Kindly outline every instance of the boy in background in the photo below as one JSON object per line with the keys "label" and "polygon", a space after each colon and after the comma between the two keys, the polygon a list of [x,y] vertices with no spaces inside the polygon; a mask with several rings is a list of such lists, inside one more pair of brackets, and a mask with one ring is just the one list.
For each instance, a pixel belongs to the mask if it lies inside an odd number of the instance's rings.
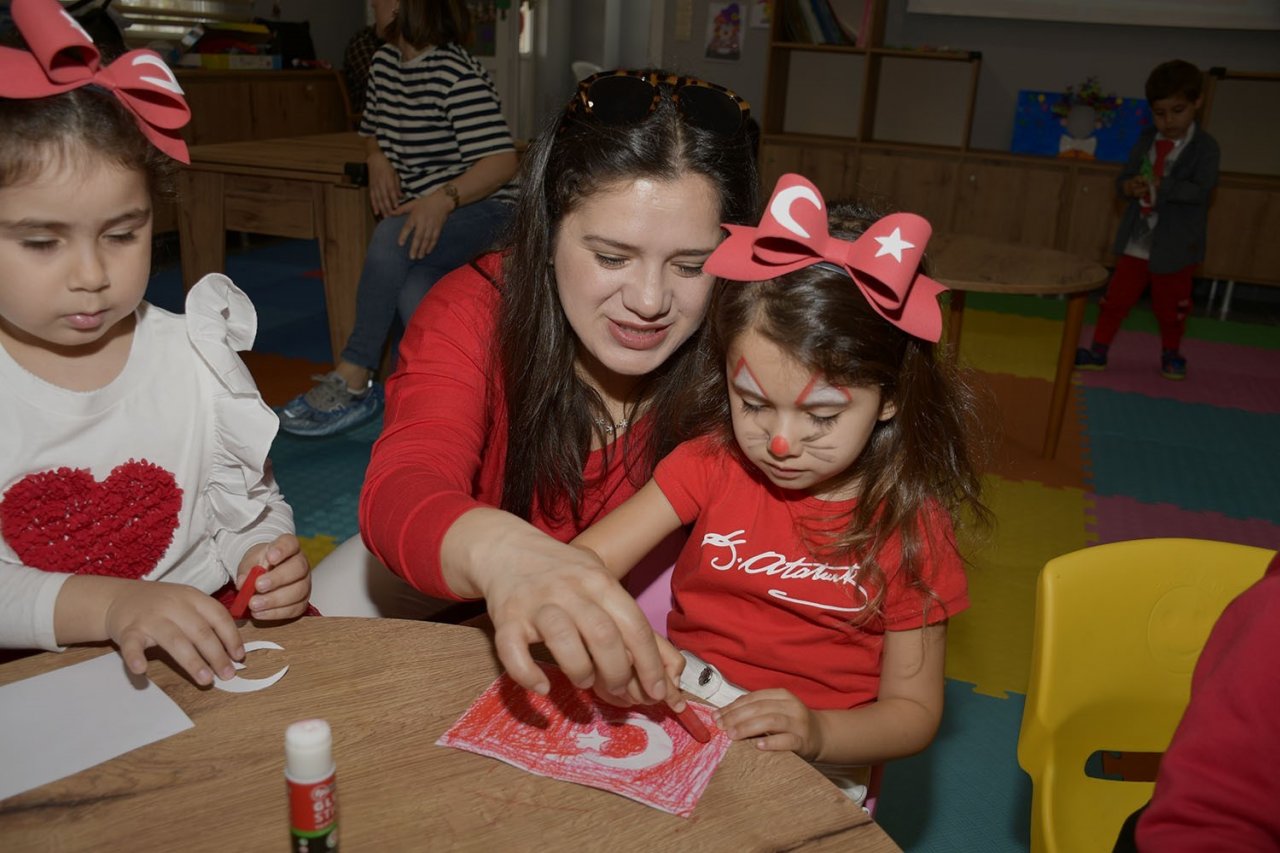
{"label": "boy in background", "polygon": [[1202,101],[1202,75],[1196,65],[1175,59],[1157,66],[1148,77],[1145,92],[1155,124],[1141,135],[1116,183],[1121,196],[1129,200],[1112,249],[1118,258],[1102,303],[1091,347],[1077,349],[1075,364],[1079,369],[1100,370],[1106,368],[1109,348],[1123,321],[1150,281],[1153,308],[1161,333],[1161,375],[1170,380],[1186,379],[1187,364],[1179,349],[1191,303],[1193,271],[1204,258],[1208,207],[1218,175],[1220,153],[1216,141],[1194,122]]}

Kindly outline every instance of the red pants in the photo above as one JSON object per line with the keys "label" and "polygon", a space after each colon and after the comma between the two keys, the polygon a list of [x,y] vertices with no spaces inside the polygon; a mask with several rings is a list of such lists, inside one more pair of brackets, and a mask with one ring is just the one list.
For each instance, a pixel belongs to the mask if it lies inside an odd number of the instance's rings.
{"label": "red pants", "polygon": [[1151,284],[1152,305],[1160,330],[1163,350],[1177,351],[1185,331],[1186,320],[1191,307],[1192,276],[1194,264],[1172,273],[1164,274],[1150,273],[1147,260],[1122,254],[1118,259],[1103,300],[1094,333],[1094,342],[1105,345],[1112,343],[1123,321],[1142,294],[1149,280]]}

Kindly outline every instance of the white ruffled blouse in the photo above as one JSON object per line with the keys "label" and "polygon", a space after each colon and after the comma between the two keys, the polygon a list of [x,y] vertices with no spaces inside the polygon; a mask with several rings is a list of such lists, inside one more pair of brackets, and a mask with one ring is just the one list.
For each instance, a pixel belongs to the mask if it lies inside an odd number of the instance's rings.
{"label": "white ruffled blouse", "polygon": [[49,384],[22,368],[0,346],[0,438],[4,446],[0,462],[0,647],[58,649],[53,630],[54,603],[63,582],[75,572],[185,583],[212,594],[231,581],[248,548],[294,530],[292,513],[274,482],[267,455],[278,428],[277,417],[264,402],[237,351],[250,349],[257,329],[256,313],[248,297],[223,275],[211,273],[195,285],[186,298],[186,314],[179,316],[142,302],[127,364],[115,380],[94,392],[76,392]]}

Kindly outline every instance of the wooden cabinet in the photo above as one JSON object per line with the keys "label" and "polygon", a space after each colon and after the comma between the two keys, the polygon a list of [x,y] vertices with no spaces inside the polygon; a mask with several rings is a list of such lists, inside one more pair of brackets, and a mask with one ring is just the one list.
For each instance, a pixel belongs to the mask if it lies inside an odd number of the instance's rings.
{"label": "wooden cabinet", "polygon": [[952,153],[930,153],[910,150],[878,147],[863,147],[859,153],[857,175],[858,195],[871,204],[889,209],[913,212],[925,217],[940,232],[949,224],[956,191],[958,162]]}
{"label": "wooden cabinet", "polygon": [[1066,231],[1062,248],[1076,255],[1109,264],[1114,261],[1112,247],[1123,207],[1116,191],[1115,182],[1120,170],[1118,165],[1110,167],[1077,167],[1066,191]]}
{"label": "wooden cabinet", "polygon": [[220,71],[179,69],[176,75],[185,92],[192,111],[192,119],[182,134],[188,143],[194,145],[234,141],[243,141],[336,132],[350,129],[347,98],[340,74],[334,71]]}
{"label": "wooden cabinet", "polygon": [[948,231],[987,237],[1032,246],[1051,248],[1056,247],[1061,197],[1067,180],[1067,172],[1061,168],[992,158],[967,160],[961,164],[956,202]]}
{"label": "wooden cabinet", "polygon": [[853,146],[838,144],[803,144],[764,142],[761,147],[760,164],[761,177],[765,191],[769,192],[782,174],[791,173],[801,174],[813,181],[827,199],[856,196],[858,189],[856,178],[856,150]]}
{"label": "wooden cabinet", "polygon": [[1215,278],[1280,285],[1280,243],[1274,236],[1280,233],[1280,179],[1249,176],[1224,176],[1217,187],[1210,210],[1204,275]]}

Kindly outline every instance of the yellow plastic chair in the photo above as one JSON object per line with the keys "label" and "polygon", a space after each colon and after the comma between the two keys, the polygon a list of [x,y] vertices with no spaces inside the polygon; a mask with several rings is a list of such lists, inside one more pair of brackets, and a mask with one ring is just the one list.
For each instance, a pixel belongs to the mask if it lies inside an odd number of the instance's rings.
{"label": "yellow plastic chair", "polygon": [[1037,582],[1036,615],[1030,677],[1018,746],[1018,761],[1033,780],[1031,847],[1033,853],[1111,851],[1123,821],[1150,798],[1155,783],[1097,779],[1085,775],[1086,760],[1097,751],[1164,753],[1188,701],[1192,670],[1212,626],[1230,601],[1261,577],[1274,552],[1254,547],[1203,540],[1166,538],[1129,541],[1090,547],[1048,561]]}

